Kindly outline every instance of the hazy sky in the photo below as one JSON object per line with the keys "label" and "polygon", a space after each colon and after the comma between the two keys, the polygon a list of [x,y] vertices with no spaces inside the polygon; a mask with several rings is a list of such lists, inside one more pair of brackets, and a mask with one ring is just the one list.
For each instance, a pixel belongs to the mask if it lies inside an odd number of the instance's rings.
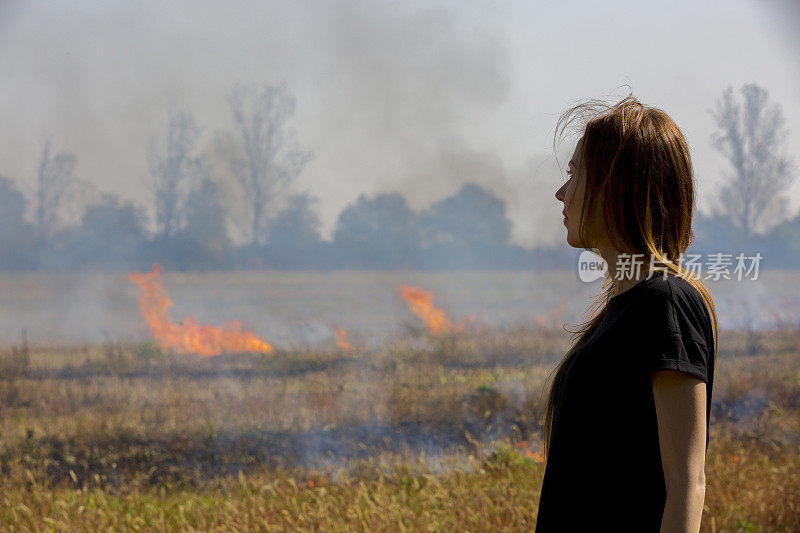
{"label": "hazy sky", "polygon": [[[98,188],[150,206],[146,151],[151,138],[163,136],[169,109],[190,111],[203,127],[203,145],[209,147],[216,133],[232,127],[226,96],[234,82],[287,83],[297,98],[296,138],[315,155],[295,185],[320,197],[320,210],[327,236],[339,211],[361,193],[401,191],[416,209],[453,193],[467,180],[485,185],[507,201],[516,243],[564,241],[561,206],[552,196],[560,184],[551,153],[554,123],[560,112],[576,100],[591,97],[619,99],[627,83],[642,101],[666,110],[683,130],[692,149],[701,211],[714,201],[724,164],[708,142],[715,125],[708,111],[726,86],[755,82],[767,88],[773,100],[782,104],[791,133],[787,148],[800,155],[800,47],[793,33],[800,18],[790,2],[730,0],[723,2],[678,1],[651,7],[642,2],[415,2],[339,1],[335,2],[83,1],[46,2],[0,0],[0,174],[13,178],[32,199],[37,162],[44,142],[78,155],[78,175]],[[792,189],[792,210],[800,209],[800,178]]]}

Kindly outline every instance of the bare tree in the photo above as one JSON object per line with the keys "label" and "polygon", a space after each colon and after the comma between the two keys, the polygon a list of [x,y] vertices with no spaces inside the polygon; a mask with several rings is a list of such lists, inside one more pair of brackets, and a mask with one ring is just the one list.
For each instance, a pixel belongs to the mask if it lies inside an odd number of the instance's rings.
{"label": "bare tree", "polygon": [[733,172],[726,176],[728,181],[720,191],[721,214],[742,230],[743,237],[748,238],[785,217],[789,201],[786,192],[794,177],[794,164],[783,148],[787,133],[784,127],[785,120],[779,103],[768,105],[768,91],[755,84],[744,84],[740,90],[743,102],[737,102],[732,88],[728,87],[711,112],[719,129],[712,137],[713,144],[730,162]]}
{"label": "bare tree", "polygon": [[302,150],[295,140],[294,131],[289,128],[288,123],[295,113],[296,101],[284,84],[259,86],[238,84],[230,91],[229,100],[235,126],[235,133],[225,133],[219,137],[218,144],[225,154],[233,174],[242,187],[251,208],[249,223],[250,243],[257,244],[264,242],[270,213],[276,210],[276,204],[311,158],[311,152]]}
{"label": "bare tree", "polygon": [[63,203],[70,189],[77,181],[75,177],[76,157],[72,154],[61,152],[51,157],[50,142],[48,141],[44,146],[37,173],[37,194],[36,225],[37,233],[40,238],[51,238],[58,223],[59,213]]}
{"label": "bare tree", "polygon": [[183,112],[172,112],[169,118],[163,149],[159,147],[152,141],[148,155],[150,173],[152,178],[151,189],[155,198],[157,232],[163,237],[170,237],[175,235],[182,225],[184,202],[193,184],[203,169],[203,158],[196,154],[196,147],[201,131],[190,114]]}

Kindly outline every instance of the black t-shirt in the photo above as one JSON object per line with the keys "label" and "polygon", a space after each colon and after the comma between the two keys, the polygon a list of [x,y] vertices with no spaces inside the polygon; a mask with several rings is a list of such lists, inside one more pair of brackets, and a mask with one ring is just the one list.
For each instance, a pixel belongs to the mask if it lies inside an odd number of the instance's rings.
{"label": "black t-shirt", "polygon": [[706,382],[707,403],[706,453],[708,449],[708,427],[714,371],[714,345],[711,318],[698,291],[682,278],[658,273],[609,300],[606,315],[588,343],[576,353],[557,388],[553,417],[550,452],[545,469],[536,527],[536,532],[612,530],[616,531],[659,532],[666,496],[666,489],[660,453],[656,413],[650,372],[657,370],[680,370]]}

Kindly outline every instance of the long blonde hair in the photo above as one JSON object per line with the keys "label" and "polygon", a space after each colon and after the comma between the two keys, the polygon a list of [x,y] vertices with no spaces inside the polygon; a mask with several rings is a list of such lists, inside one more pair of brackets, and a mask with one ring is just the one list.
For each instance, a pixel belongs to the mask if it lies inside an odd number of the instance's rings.
{"label": "long blonde hair", "polygon": [[[585,170],[586,184],[578,230],[582,243],[590,243],[585,222],[592,218],[594,209],[599,209],[610,244],[618,250],[644,255],[646,263],[650,260],[689,282],[702,296],[713,322],[714,363],[718,347],[716,311],[714,301],[709,291],[699,279],[682,267],[678,260],[694,240],[691,224],[695,205],[694,181],[689,148],[681,131],[670,117],[660,109],[646,106],[630,95],[612,106],[593,99],[567,109],[559,118],[554,136],[554,150],[567,127],[577,121],[582,125],[583,145],[578,164]],[[577,351],[587,343],[605,316],[612,286],[608,271],[602,285],[606,289],[597,295],[589,310],[591,318],[574,329],[564,328],[573,334],[571,347],[553,371],[555,376],[550,387],[546,403],[544,427],[544,458],[549,454],[554,404],[565,369]],[[598,253],[596,248],[586,248]]]}

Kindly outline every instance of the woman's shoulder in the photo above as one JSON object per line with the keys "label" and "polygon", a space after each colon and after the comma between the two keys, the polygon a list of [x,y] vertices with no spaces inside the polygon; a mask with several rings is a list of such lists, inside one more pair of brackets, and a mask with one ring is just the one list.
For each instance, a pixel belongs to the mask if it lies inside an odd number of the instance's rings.
{"label": "woman's shoulder", "polygon": [[[684,278],[670,273],[666,275],[662,273],[655,273],[641,282],[630,290],[631,296],[630,301],[639,300],[647,301],[662,300],[673,300],[679,302],[689,301],[698,302],[703,302],[702,296],[698,290],[691,282]],[[626,293],[622,293],[623,298]]]}
{"label": "woman's shoulder", "polygon": [[687,335],[706,345],[711,337],[711,319],[704,299],[699,290],[688,280],[672,274],[664,275],[660,273],[653,279],[648,279],[640,292],[635,307],[637,311],[664,319],[668,328],[674,332]]}

